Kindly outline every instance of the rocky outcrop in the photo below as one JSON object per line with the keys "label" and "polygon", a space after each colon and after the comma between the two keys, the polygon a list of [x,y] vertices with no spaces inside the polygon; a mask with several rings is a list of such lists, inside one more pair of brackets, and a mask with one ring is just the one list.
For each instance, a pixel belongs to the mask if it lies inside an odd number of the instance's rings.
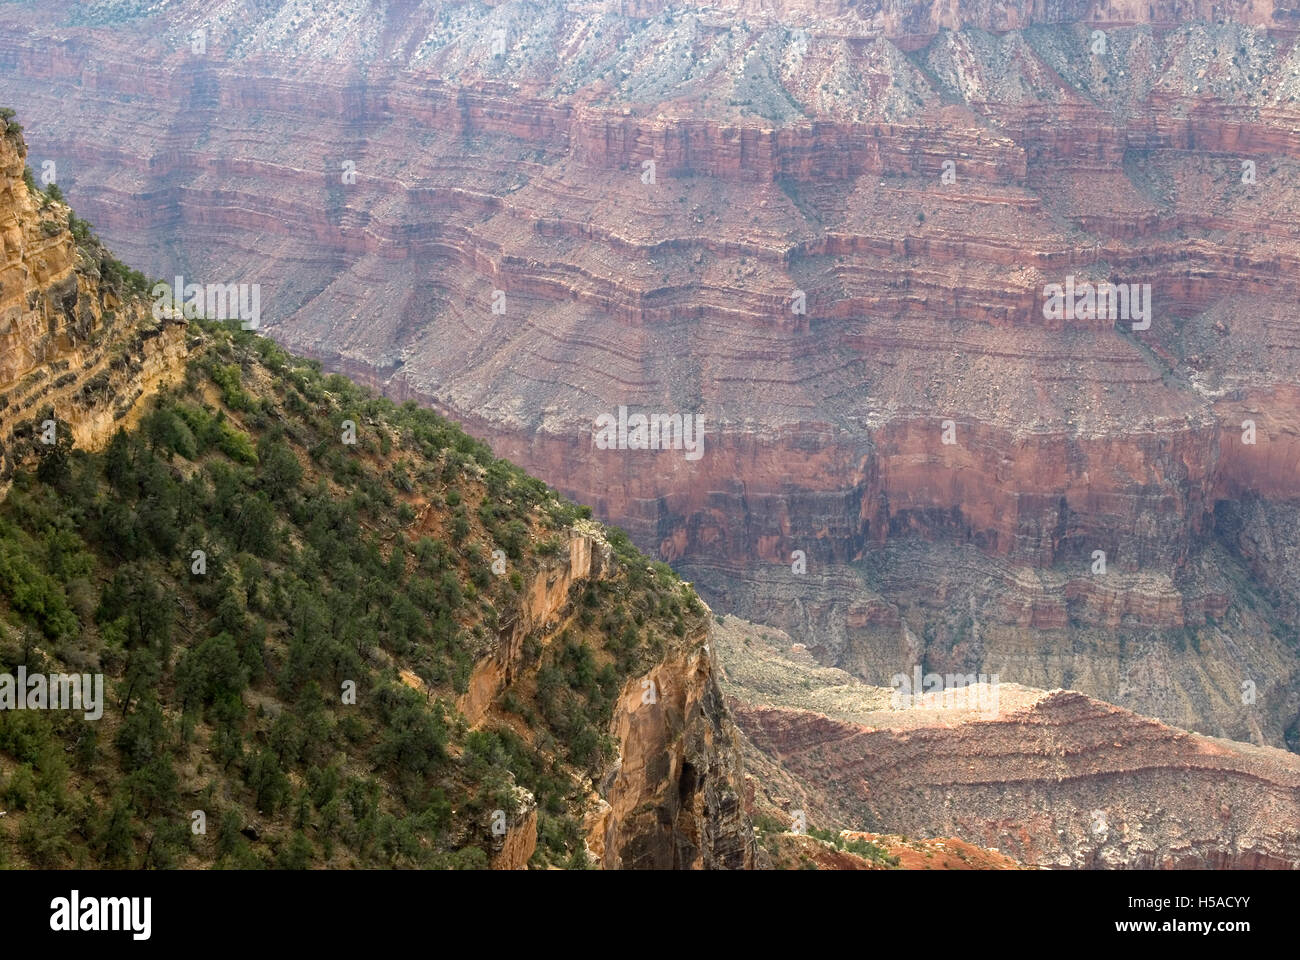
{"label": "rocky outcrop", "polygon": [[[738,791],[743,775],[735,734],[713,677],[707,634],[690,637],[644,676],[629,680],[618,696],[609,730],[618,754],[598,793],[591,796],[586,828],[591,855],[605,869],[740,869],[754,866],[753,839]],[[584,584],[616,572],[610,546],[593,526],[570,537],[564,561],[539,572],[523,596],[517,618],[502,625],[496,646],[477,662],[457,707],[473,725],[481,722],[500,694],[530,666],[523,644],[530,637],[544,646],[553,641],[573,615],[572,598],[580,594]],[[528,822],[511,827],[498,858],[504,864],[527,843]],[[531,835],[535,844],[536,814],[533,809]]]}
{"label": "rocky outcrop", "polygon": [[599,814],[588,822],[589,848],[596,850],[605,869],[751,869],[755,863],[754,841],[739,789],[743,776],[734,730],[713,676],[713,664],[708,645],[699,638],[682,651],[674,653],[646,675],[628,684],[620,694],[610,730],[620,747],[617,761],[607,776],[608,787],[601,801]]}
{"label": "rocky outcrop", "polygon": [[[604,869],[746,869],[755,865],[752,831],[739,794],[743,773],[735,732],[714,679],[708,631],[704,628],[675,645],[646,675],[630,679],[619,693],[609,728],[617,756],[589,800],[585,828],[591,858]],[[562,559],[538,571],[521,597],[517,615],[500,625],[497,641],[476,662],[457,707],[471,725],[484,724],[503,692],[534,668],[537,652],[555,641],[575,616],[575,602],[588,583],[618,574],[610,546],[596,524],[585,523],[571,532]],[[521,803],[526,813],[510,825],[492,862],[494,869],[514,869],[526,863],[536,842],[536,804]]]}
{"label": "rocky outcrop", "polygon": [[569,537],[563,560],[537,572],[520,599],[519,608],[509,622],[501,624],[498,637],[493,645],[476,663],[469,678],[467,691],[458,700],[457,707],[472,725],[478,723],[498,696],[516,677],[525,664],[524,641],[530,637],[539,638],[543,644],[553,640],[573,612],[571,600],[575,587],[610,573],[612,564],[610,547],[599,534],[574,531]]}
{"label": "rocky outcrop", "polygon": [[[110,256],[90,237],[79,243],[69,228],[70,208],[30,189],[24,179],[26,148],[15,121],[0,120],[0,258],[0,482],[7,478],[15,462],[31,452],[38,434],[58,440],[58,429],[68,429],[75,444],[91,450],[102,445],[119,425],[129,424],[141,400],[181,374],[187,354],[183,321],[153,320],[139,299],[125,295],[104,275]],[[54,433],[45,435],[44,422],[54,421]]]}
{"label": "rocky outcrop", "polygon": [[41,197],[33,196],[23,179],[26,156],[25,146],[9,121],[0,142],[0,177],[4,186],[0,198],[0,232],[3,236],[3,262],[0,268],[0,331],[4,346],[0,353],[0,385],[8,386],[69,351],[77,341],[86,339],[95,318],[77,310],[79,283],[75,273],[76,247],[72,236],[54,216],[42,217]]}
{"label": "rocky outcrop", "polygon": [[491,870],[519,870],[526,869],[536,847],[538,818],[537,805],[534,799],[530,795],[524,798],[522,813],[516,815],[515,822],[508,824],[505,833],[500,836],[490,862]]}

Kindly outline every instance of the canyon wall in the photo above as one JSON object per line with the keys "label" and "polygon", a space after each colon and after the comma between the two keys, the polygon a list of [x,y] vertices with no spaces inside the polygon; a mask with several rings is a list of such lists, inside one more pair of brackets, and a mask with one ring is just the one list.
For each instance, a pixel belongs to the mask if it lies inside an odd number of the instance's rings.
{"label": "canyon wall", "polygon": [[[1300,67],[1292,10],[1280,3],[735,5],[683,10],[592,4],[435,5],[383,15],[342,2],[301,23],[286,9],[240,21],[228,4],[175,3],[163,19],[106,3],[81,12],[62,2],[21,9],[0,36],[0,99],[22,100],[37,131],[34,159],[54,161],[69,195],[130,260],[161,276],[262,284],[268,334],[396,397],[434,405],[688,574],[715,605],[792,629],[821,657],[877,682],[917,662],[1002,671],[1004,680],[1071,687],[1203,732],[1286,745],[1300,712],[1294,582],[1275,566],[1292,546],[1237,537],[1239,513],[1271,510],[1292,531],[1300,457],[1296,261]],[[599,449],[594,422],[617,409],[704,417],[704,452]],[[1044,313],[1044,290],[1068,279],[1150,286],[1149,317]]]}

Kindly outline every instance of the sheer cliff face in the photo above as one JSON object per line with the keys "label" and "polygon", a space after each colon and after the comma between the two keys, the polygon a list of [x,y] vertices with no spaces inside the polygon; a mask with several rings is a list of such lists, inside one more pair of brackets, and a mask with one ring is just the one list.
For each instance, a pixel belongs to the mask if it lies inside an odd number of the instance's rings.
{"label": "sheer cliff face", "polygon": [[[1284,571],[1300,517],[1295,214],[1300,82],[1294,11],[1279,3],[737,3],[711,10],[663,12],[659,4],[329,5],[307,17],[289,6],[249,18],[240,4],[177,2],[156,18],[110,3],[24,7],[0,38],[0,97],[27,103],[39,159],[54,159],[69,196],[131,260],[159,275],[261,284],[270,334],[400,398],[429,401],[686,572],[715,605],[790,628],[821,657],[879,683],[922,662],[1046,687],[1068,686],[1207,733],[1283,746],[1300,710],[1293,581]],[[703,454],[603,448],[594,425],[619,410],[704,417]],[[1049,292],[1105,283],[1136,285],[1124,315],[1051,308]]]}
{"label": "sheer cliff face", "polygon": [[6,339],[0,357],[0,383],[10,385],[54,357],[60,335],[67,341],[88,334],[83,317],[72,310],[61,310],[65,297],[76,303],[77,278],[74,272],[75,248],[71,234],[59,228],[47,232],[41,228],[41,211],[37,201],[28,190],[23,178],[26,152],[21,141],[8,122],[0,144],[0,172],[4,221],[0,226],[3,236],[3,278],[0,283],[0,309],[4,316],[0,332]]}
{"label": "sheer cliff face", "polygon": [[743,773],[736,732],[718,689],[707,644],[672,656],[621,692],[611,729],[622,748],[602,803],[589,820],[588,842],[606,869],[742,869],[756,866],[753,836],[742,798]]}

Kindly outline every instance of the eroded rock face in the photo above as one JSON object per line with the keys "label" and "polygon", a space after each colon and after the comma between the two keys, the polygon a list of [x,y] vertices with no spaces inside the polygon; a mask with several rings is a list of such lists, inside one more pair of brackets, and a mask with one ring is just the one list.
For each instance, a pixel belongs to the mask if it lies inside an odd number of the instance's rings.
{"label": "eroded rock face", "polygon": [[478,723],[494,700],[512,681],[522,666],[524,640],[530,636],[541,636],[546,643],[554,638],[573,613],[571,593],[574,586],[609,574],[612,561],[609,545],[599,536],[576,533],[568,539],[565,556],[551,568],[539,571],[521,598],[519,613],[511,622],[501,625],[500,634],[491,648],[477,662],[470,676],[466,693],[460,697],[457,707],[472,725]]}
{"label": "eroded rock face", "polygon": [[[750,822],[739,796],[744,774],[736,734],[715,682],[707,629],[681,639],[646,675],[629,680],[620,693],[608,728],[618,755],[589,800],[585,826],[589,855],[603,869],[745,869],[754,866],[755,849]],[[457,706],[471,725],[481,724],[502,693],[533,666],[524,647],[529,638],[542,648],[556,641],[576,614],[574,601],[586,583],[613,575],[617,570],[609,545],[592,524],[589,532],[574,530],[561,559],[538,573],[522,597],[518,617],[502,625],[495,643],[478,659]],[[526,863],[536,844],[536,803],[519,805],[529,813],[510,824],[492,864],[494,869],[515,869]]]}
{"label": "eroded rock face", "polygon": [[697,642],[671,656],[645,676],[629,683],[620,694],[610,731],[620,746],[618,759],[610,772],[600,814],[588,824],[589,848],[599,852],[604,869],[752,869],[755,861],[754,841],[740,792],[743,775],[733,727],[713,675],[713,664],[707,644]]}
{"label": "eroded rock face", "polygon": [[28,189],[23,174],[28,151],[14,123],[0,119],[0,282],[0,484],[7,479],[16,460],[30,454],[47,421],[55,421],[54,440],[65,429],[78,447],[94,449],[105,443],[116,428],[137,415],[140,399],[181,374],[187,354],[183,321],[154,321],[138,300],[123,297],[103,275],[108,254],[94,241],[79,244],[69,229],[69,208]]}
{"label": "eroded rock face", "polygon": [[0,143],[0,176],[4,191],[0,195],[0,236],[3,242],[0,265],[0,383],[7,386],[71,349],[73,344],[88,337],[94,318],[88,315],[86,303],[79,303],[77,278],[74,272],[76,253],[73,238],[53,216],[42,217],[41,208],[22,180],[26,154],[18,137],[6,135]]}
{"label": "eroded rock face", "polygon": [[[1295,206],[1300,123],[1295,10],[1278,3],[748,3],[672,12],[649,4],[390,7],[338,2],[318,19],[193,2],[172,4],[165,19],[56,2],[19,8],[0,40],[0,96],[26,104],[40,156],[57,157],[69,195],[129,259],[161,275],[262,283],[269,331],[290,347],[399,397],[430,403],[689,574],[715,605],[794,630],[818,655],[876,683],[925,660],[1045,687],[1073,687],[1198,730],[1284,746],[1300,712],[1293,634],[1296,587],[1280,566],[1293,550],[1285,520],[1270,543],[1238,535],[1233,505],[1256,501],[1289,518],[1299,495],[1300,458]],[[592,424],[617,408],[704,416],[704,456],[598,449]],[[1151,285],[1150,327],[1125,317],[1044,316],[1045,289],[1068,279]],[[1240,715],[1245,682],[1269,709],[1254,725]],[[789,573],[794,550],[807,554],[808,575]]]}
{"label": "eroded rock face", "polygon": [[515,822],[507,825],[506,832],[499,838],[499,844],[490,861],[490,867],[494,870],[519,870],[526,869],[536,847],[538,818],[536,802],[532,796],[523,791],[526,795],[522,804],[517,809],[523,811],[516,815]]}

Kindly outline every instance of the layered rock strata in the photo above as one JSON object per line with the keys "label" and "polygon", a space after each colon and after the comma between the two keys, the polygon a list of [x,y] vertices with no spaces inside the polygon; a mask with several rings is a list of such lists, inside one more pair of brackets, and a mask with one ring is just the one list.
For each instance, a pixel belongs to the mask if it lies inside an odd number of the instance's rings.
{"label": "layered rock strata", "polygon": [[[745,585],[774,577],[802,550],[809,569],[775,619],[828,659],[880,683],[907,657],[992,671],[1044,687],[1071,686],[1195,728],[1284,746],[1298,716],[1293,583],[1277,562],[1295,546],[1238,537],[1242,510],[1294,514],[1300,458],[1295,212],[1300,83],[1295,11],[1278,3],[922,4],[743,4],[669,10],[659,4],[331,5],[308,16],[289,6],[249,16],[226,4],[175,3],[160,17],[114,2],[23,6],[0,37],[0,98],[23,99],[71,197],[132,260],[160,275],[261,283],[272,335],[396,396],[431,403],[690,574],[711,599],[758,620],[767,608]],[[704,417],[704,455],[598,448],[592,425],[616,409]],[[1150,285],[1149,317],[1043,313],[1047,289],[1070,281]],[[1258,735],[1232,713],[1245,681],[1271,690]],[[969,640],[927,601],[936,591],[973,605]],[[910,544],[930,545],[880,588],[854,566],[887,567]],[[1121,683],[1142,665],[1119,647],[1168,658],[1165,674]],[[947,565],[952,544],[978,552],[986,578]],[[900,626],[883,640],[855,620],[861,607]],[[1216,650],[1221,668],[1184,651]]]}
{"label": "layered rock strata", "polygon": [[815,666],[806,652],[791,648],[790,639],[728,619],[719,643],[724,666],[723,688],[745,739],[753,808],[802,813],[808,823],[847,823],[875,832],[954,837],[1029,865],[1056,868],[1296,869],[1300,864],[1300,759],[1288,752],[1192,734],[1068,690],[1045,691],[987,682],[910,699],[895,697],[902,690],[867,686],[843,672]]}

